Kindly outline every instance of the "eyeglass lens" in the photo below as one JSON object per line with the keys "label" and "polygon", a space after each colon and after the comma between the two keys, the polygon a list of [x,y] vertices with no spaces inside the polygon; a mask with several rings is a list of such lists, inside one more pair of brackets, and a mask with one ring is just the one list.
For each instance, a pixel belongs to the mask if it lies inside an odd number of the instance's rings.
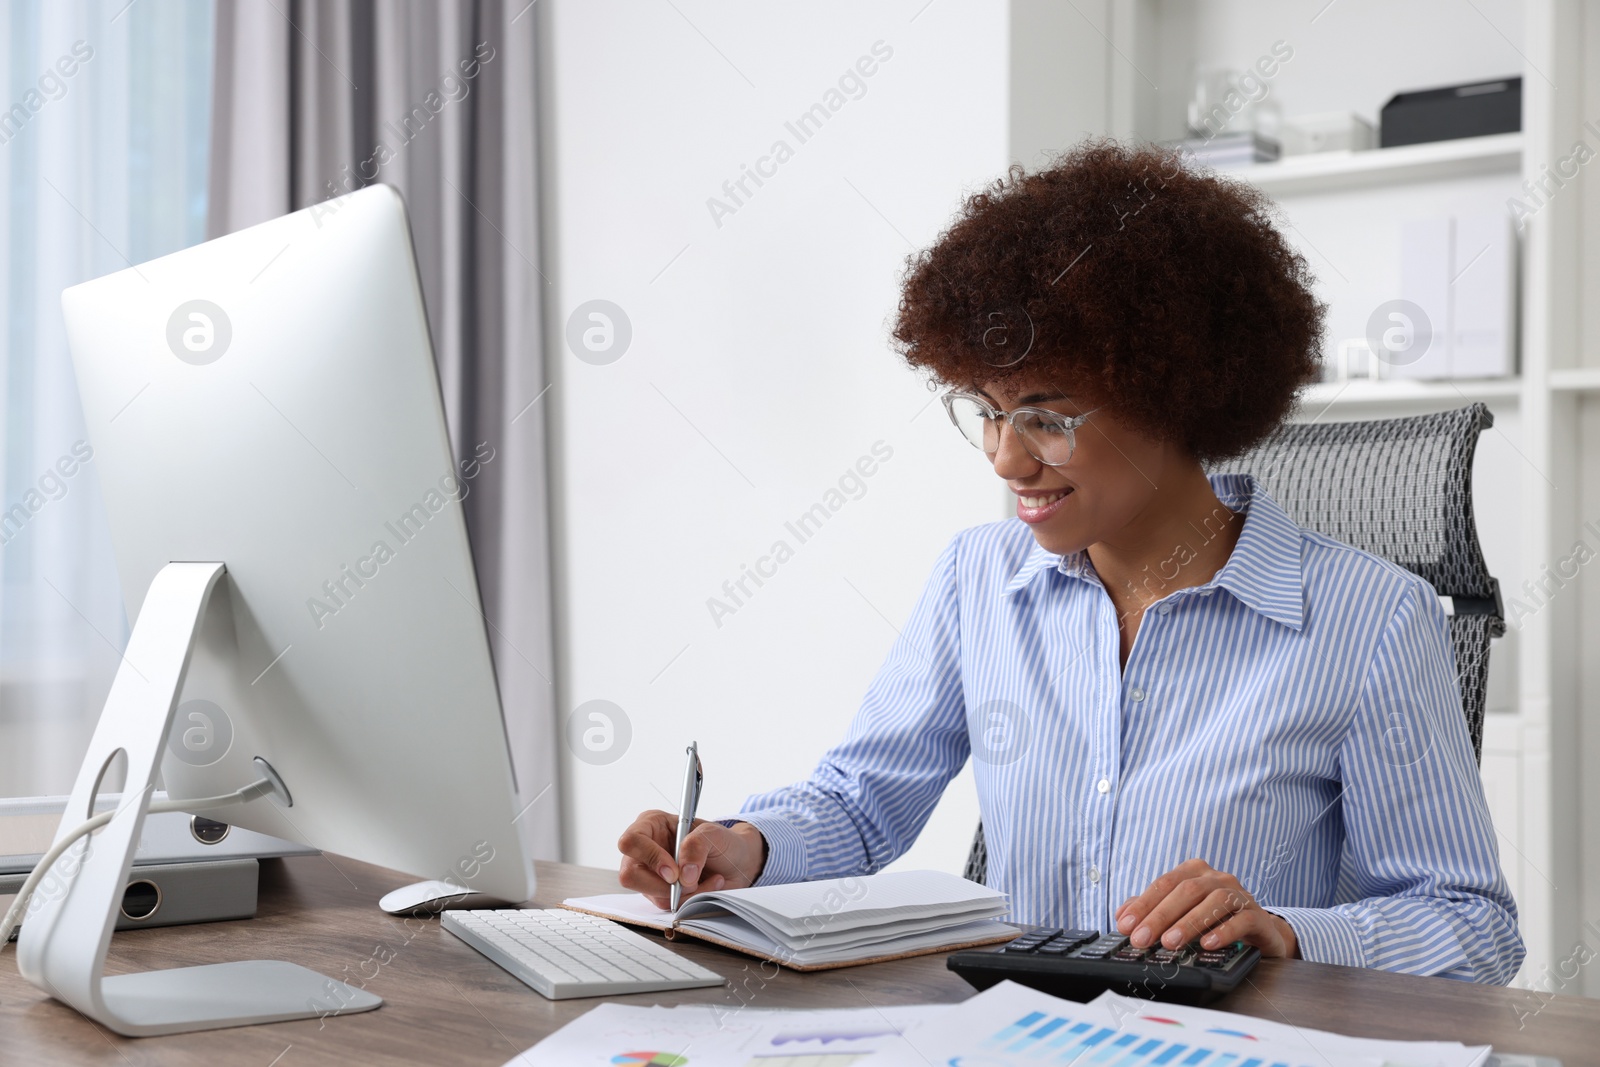
{"label": "eyeglass lens", "polygon": [[[1015,416],[1014,424],[1028,452],[1043,463],[1057,465],[1066,463],[1074,452],[1075,439],[1073,430],[1033,412],[1024,411]],[[949,406],[953,421],[971,443],[991,456],[998,450],[1002,423],[1008,418],[1005,414],[992,415],[988,409],[971,399],[954,396]]]}

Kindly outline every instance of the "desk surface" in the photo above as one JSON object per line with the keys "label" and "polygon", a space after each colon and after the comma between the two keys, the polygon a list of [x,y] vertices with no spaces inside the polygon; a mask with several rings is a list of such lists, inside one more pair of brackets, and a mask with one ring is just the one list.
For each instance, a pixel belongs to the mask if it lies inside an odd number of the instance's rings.
{"label": "desk surface", "polygon": [[[114,936],[108,970],[115,973],[261,957],[290,960],[364,985],[387,1002],[375,1012],[169,1037],[124,1040],[45,996],[17,975],[14,950],[0,956],[0,1064],[212,1065],[220,1063],[288,1067],[319,1063],[498,1065],[597,1004],[598,1000],[547,1001],[443,930],[436,920],[406,922],[377,910],[378,896],[412,879],[337,856],[263,862],[259,915],[253,920],[123,933]],[[1264,960],[1243,988],[1216,1006],[1297,1025],[1375,1037],[1454,1040],[1558,1057],[1569,1067],[1600,1061],[1600,1002],[1295,961]],[[766,1008],[839,1007],[961,1001],[973,992],[938,955],[805,975],[763,968],[753,959],[689,941],[679,950],[728,977],[728,987],[639,996],[639,1003],[717,1002]],[[541,862],[537,903],[548,907],[569,896],[617,891],[614,873],[596,869]]]}

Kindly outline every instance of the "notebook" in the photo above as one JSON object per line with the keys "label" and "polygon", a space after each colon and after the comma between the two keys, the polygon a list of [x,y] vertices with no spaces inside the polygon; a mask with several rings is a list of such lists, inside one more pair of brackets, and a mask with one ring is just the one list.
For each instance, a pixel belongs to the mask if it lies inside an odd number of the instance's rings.
{"label": "notebook", "polygon": [[676,913],[661,909],[639,894],[625,893],[567,899],[562,907],[629,924],[698,938],[802,971],[820,970],[1007,941],[1021,931],[999,920],[1010,911],[1005,896],[983,886],[943,871],[909,871],[701,893],[686,900]]}

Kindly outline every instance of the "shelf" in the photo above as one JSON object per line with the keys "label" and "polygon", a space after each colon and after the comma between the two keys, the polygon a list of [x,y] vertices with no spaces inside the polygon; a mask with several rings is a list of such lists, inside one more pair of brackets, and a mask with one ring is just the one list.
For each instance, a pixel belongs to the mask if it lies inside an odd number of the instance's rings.
{"label": "shelf", "polygon": [[1522,133],[1501,134],[1363,151],[1337,151],[1294,156],[1275,162],[1250,165],[1223,172],[1246,180],[1272,195],[1328,192],[1399,183],[1519,171],[1522,165]]}
{"label": "shelf", "polygon": [[1553,390],[1577,392],[1600,391],[1600,368],[1570,368],[1551,371],[1549,376],[1550,386]]}
{"label": "shelf", "polygon": [[1355,380],[1312,384],[1302,396],[1299,415],[1313,418],[1329,408],[1372,406],[1404,406],[1420,403],[1435,405],[1442,402],[1463,406],[1474,402],[1519,398],[1522,385],[1521,378],[1473,379],[1430,381],[1398,380]]}

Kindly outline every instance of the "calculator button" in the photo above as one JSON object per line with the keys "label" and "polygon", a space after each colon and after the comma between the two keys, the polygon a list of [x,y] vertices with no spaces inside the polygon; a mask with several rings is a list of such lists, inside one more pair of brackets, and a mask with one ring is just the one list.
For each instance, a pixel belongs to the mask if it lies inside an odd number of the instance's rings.
{"label": "calculator button", "polygon": [[1025,932],[1020,936],[1007,944],[1002,951],[1020,952],[1030,952],[1049,941],[1061,932],[1060,928],[1044,928]]}
{"label": "calculator button", "polygon": [[1224,949],[1203,951],[1197,954],[1195,961],[1196,965],[1213,969],[1227,969],[1244,954],[1246,946],[1241,942],[1236,942]]}
{"label": "calculator button", "polygon": [[1034,941],[1022,942],[1014,941],[1004,945],[1000,951],[1018,954],[1031,953],[1036,951],[1042,942]]}
{"label": "calculator button", "polygon": [[1090,942],[1073,954],[1075,958],[1086,959],[1105,959],[1128,943],[1126,938],[1120,935],[1103,935]]}

